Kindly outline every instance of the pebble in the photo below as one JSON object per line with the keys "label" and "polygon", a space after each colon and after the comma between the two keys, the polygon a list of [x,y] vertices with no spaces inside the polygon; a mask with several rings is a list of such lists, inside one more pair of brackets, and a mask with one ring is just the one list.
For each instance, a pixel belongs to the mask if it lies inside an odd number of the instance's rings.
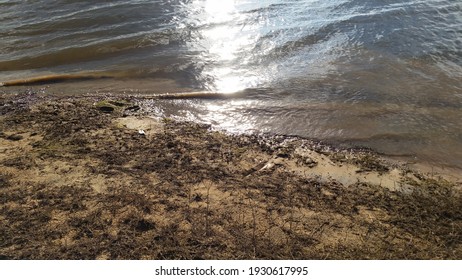
{"label": "pebble", "polygon": [[13,141],[18,141],[23,139],[24,137],[22,135],[16,134],[14,134],[9,136],[6,139]]}

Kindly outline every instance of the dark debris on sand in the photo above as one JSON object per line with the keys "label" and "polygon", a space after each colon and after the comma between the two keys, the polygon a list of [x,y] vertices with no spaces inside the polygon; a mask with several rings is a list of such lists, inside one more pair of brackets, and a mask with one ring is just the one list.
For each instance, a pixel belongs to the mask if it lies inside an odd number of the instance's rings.
{"label": "dark debris on sand", "polygon": [[[133,108],[137,100],[115,105],[114,110],[102,110],[94,104],[101,101],[88,98],[54,98],[26,103],[28,96],[2,97],[2,103],[9,105],[1,111],[0,131],[10,135],[23,135],[16,142],[0,137],[9,145],[19,145],[0,157],[0,258],[5,259],[462,259],[462,200],[449,181],[421,177],[408,182],[408,190],[391,190],[374,184],[360,183],[347,186],[335,181],[327,181],[293,172],[288,166],[278,165],[264,169],[262,164],[273,158],[292,159],[294,148],[280,137],[266,139],[256,136],[232,136],[210,130],[207,125],[163,120],[163,129],[147,137],[114,124],[114,119],[124,116],[124,106]],[[360,166],[361,173],[374,170],[386,173],[390,168],[368,154],[347,160]],[[343,157],[338,153],[331,156],[341,161]]]}

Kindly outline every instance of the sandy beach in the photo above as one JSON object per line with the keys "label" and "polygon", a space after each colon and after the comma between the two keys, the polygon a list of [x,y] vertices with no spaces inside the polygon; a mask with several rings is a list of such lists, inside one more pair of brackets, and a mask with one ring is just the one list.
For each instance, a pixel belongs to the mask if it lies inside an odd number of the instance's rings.
{"label": "sandy beach", "polygon": [[143,107],[146,98],[134,96],[76,96],[26,92],[15,94],[0,94],[0,258],[5,259],[462,259],[462,213],[461,180],[456,173],[445,177],[427,168],[416,168],[407,163],[388,160],[367,149],[341,149],[308,139],[277,135],[232,135],[211,129],[210,125],[176,121],[147,114]]}

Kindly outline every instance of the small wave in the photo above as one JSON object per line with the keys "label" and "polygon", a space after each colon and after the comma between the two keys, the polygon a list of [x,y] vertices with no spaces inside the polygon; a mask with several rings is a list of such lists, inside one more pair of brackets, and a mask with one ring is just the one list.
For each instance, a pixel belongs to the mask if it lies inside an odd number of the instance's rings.
{"label": "small wave", "polygon": [[0,82],[0,86],[8,87],[13,86],[17,86],[34,85],[54,83],[68,81],[77,81],[99,79],[110,78],[114,78],[118,76],[117,74],[101,73],[77,73],[73,74],[53,74],[41,76],[22,79],[12,80]]}

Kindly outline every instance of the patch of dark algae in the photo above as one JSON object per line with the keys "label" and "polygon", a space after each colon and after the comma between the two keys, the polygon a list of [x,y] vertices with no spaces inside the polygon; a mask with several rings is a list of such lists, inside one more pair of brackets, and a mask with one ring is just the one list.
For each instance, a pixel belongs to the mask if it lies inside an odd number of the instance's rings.
{"label": "patch of dark algae", "polygon": [[[315,168],[310,160],[296,158],[292,145],[281,145],[283,137],[263,138],[256,136],[232,136],[212,131],[205,125],[164,120],[162,129],[145,136],[132,129],[117,124],[117,120],[128,115],[136,115],[136,109],[127,114],[126,108],[139,108],[135,98],[126,103],[102,101],[96,98],[51,97],[28,103],[23,95],[2,96],[2,102],[9,105],[0,118],[0,130],[7,135],[23,135],[16,142],[0,137],[3,152],[0,159],[0,258],[5,259],[462,259],[462,200],[453,183],[440,179],[432,179],[416,173],[407,178],[403,188],[393,190],[365,182],[360,182],[346,186],[335,180],[323,180],[294,170]],[[348,160],[357,165],[362,173],[375,168],[386,176],[391,167],[363,154]],[[338,158],[341,153],[335,153],[330,159]],[[277,164],[269,164],[274,159]]]}

